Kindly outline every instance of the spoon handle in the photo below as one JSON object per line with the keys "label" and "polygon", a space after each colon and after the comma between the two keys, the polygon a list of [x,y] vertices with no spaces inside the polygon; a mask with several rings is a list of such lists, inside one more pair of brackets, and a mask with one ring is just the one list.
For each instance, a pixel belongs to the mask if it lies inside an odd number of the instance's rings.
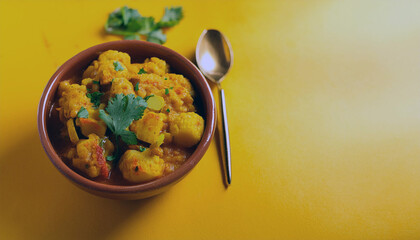
{"label": "spoon handle", "polygon": [[231,153],[229,135],[228,124],[226,110],[226,104],[224,90],[220,88],[220,97],[221,103],[220,101],[221,116],[222,124],[221,129],[222,133],[220,134],[219,134],[222,141],[221,142],[222,147],[224,151],[223,152],[223,156],[225,164],[225,180],[228,187],[231,183],[232,174],[231,173]]}

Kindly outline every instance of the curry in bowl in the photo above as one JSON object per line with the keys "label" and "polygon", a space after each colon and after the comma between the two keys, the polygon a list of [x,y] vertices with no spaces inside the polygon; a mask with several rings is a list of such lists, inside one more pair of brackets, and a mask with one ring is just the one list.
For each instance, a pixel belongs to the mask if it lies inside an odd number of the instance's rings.
{"label": "curry in bowl", "polygon": [[114,185],[130,185],[147,182],[164,176],[174,171],[184,163],[192,153],[202,137],[205,123],[194,104],[195,94],[190,81],[180,74],[169,73],[170,66],[163,60],[155,57],[148,58],[143,63],[131,63],[131,58],[127,53],[109,50],[99,55],[98,59],[93,61],[83,73],[82,77],[76,77],[63,81],[59,85],[56,100],[52,107],[50,118],[58,124],[52,124],[52,141],[56,150],[66,164],[80,174],[98,182]]}

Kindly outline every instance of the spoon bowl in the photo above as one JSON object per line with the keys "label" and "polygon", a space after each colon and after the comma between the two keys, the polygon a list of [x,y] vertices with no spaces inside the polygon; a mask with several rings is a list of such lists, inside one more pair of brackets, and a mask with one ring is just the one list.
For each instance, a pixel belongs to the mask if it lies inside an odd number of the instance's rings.
{"label": "spoon bowl", "polygon": [[210,80],[218,84],[220,84],[229,71],[233,63],[233,54],[232,49],[230,43],[226,37],[222,33],[217,30],[209,29],[211,30],[204,30],[199,39],[196,50],[196,59],[198,66],[204,75]]}

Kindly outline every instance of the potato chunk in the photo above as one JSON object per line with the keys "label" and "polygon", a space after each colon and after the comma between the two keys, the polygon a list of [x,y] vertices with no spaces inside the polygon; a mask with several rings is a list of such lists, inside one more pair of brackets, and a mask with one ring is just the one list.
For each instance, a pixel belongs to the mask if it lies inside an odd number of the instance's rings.
{"label": "potato chunk", "polygon": [[[107,125],[106,124],[99,116],[99,110],[92,107],[87,110],[89,114],[87,118],[77,118],[76,121],[76,125],[79,126],[82,134],[87,137],[91,134],[93,133],[97,135],[102,138],[103,136],[104,138],[107,129]],[[99,109],[103,109],[103,106],[100,106]]]}
{"label": "potato chunk", "polygon": [[[108,166],[105,160],[105,149],[100,146],[100,138],[95,134],[90,134],[88,139],[79,141],[76,147],[77,157],[73,158],[72,162],[73,166],[88,175],[89,177],[94,178],[99,176],[108,177],[109,173],[110,166]],[[107,153],[112,154],[113,148],[109,146],[110,141],[107,145],[108,146]]]}
{"label": "potato chunk", "polygon": [[151,154],[150,149],[142,152],[135,150],[127,150],[123,155],[120,160],[119,167],[122,174],[125,179],[131,182],[138,183],[152,180],[162,176],[164,169],[164,161],[156,155]]}
{"label": "potato chunk", "polygon": [[121,93],[125,95],[131,94],[135,94],[133,86],[131,82],[124,78],[116,78],[112,83],[112,85],[110,91],[111,95],[114,96]]}
{"label": "potato chunk", "polygon": [[86,95],[87,91],[86,86],[77,84],[72,84],[68,81],[64,81],[60,83],[58,92],[60,96],[59,103],[59,109],[60,119],[63,120],[76,117],[78,112],[82,106],[87,109],[93,106],[90,100]]}
{"label": "potato chunk", "polygon": [[198,114],[191,112],[186,113],[182,113],[175,116],[170,122],[170,133],[172,134],[174,142],[178,145],[184,147],[191,147],[197,144],[200,140],[202,136],[204,129],[204,121],[202,117]]}
{"label": "potato chunk", "polygon": [[84,136],[88,136],[93,133],[99,136],[100,137],[104,137],[107,127],[105,123],[101,120],[99,121],[95,119],[91,118],[79,118],[78,122],[82,133]]}
{"label": "potato chunk", "polygon": [[134,132],[139,140],[152,144],[156,142],[158,142],[157,141],[162,130],[164,125],[164,121],[166,120],[167,116],[161,113],[147,112],[141,119],[136,121],[130,126],[130,130]]}

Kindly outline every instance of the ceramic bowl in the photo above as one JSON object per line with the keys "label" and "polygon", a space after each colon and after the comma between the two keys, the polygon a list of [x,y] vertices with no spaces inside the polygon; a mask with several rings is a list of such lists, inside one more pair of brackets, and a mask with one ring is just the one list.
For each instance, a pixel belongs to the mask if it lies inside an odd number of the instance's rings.
{"label": "ceramic bowl", "polygon": [[[180,54],[166,47],[156,44],[143,41],[131,40],[123,40],[100,44],[87,49],[74,56],[62,65],[53,75],[47,84],[42,95],[39,105],[38,112],[38,128],[41,141],[47,155],[56,168],[68,179],[73,183],[82,189],[96,195],[109,198],[120,199],[139,199],[149,197],[161,193],[178,182],[190,172],[197,164],[203,156],[208,148],[214,133],[216,116],[214,100],[209,86],[204,77],[192,62]],[[170,66],[172,72],[184,75],[192,84],[198,97],[198,106],[205,121],[205,127],[202,139],[191,156],[185,161],[183,165],[170,174],[149,182],[128,186],[110,185],[96,182],[79,174],[66,165],[55,150],[51,141],[51,136],[58,133],[49,132],[48,124],[53,124],[49,117],[53,103],[55,99],[58,86],[60,82],[75,76],[81,76],[81,74],[90,64],[94,60],[98,58],[99,54],[108,50],[115,50],[125,52],[129,54],[133,62],[140,62],[149,57],[157,57],[166,61]]]}

